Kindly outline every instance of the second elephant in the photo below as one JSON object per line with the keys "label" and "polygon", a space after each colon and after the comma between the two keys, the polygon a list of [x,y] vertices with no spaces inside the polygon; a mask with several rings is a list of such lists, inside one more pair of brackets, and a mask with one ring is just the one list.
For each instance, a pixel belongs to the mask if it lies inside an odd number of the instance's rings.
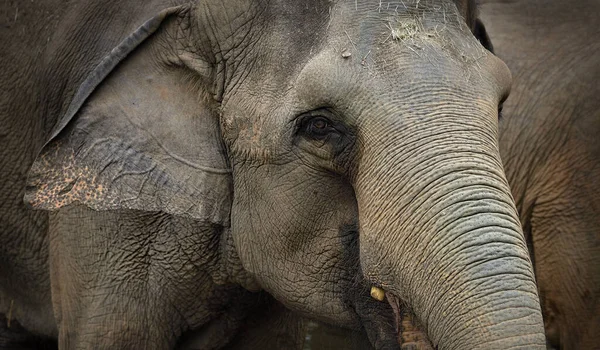
{"label": "second elephant", "polygon": [[510,98],[505,102],[504,117],[500,123],[500,144],[502,157],[533,259],[549,344],[558,349],[596,349],[600,343],[600,101],[600,45],[598,24],[600,20],[600,3],[596,1],[565,2],[558,0],[540,2],[491,0],[484,2],[481,10],[496,53],[507,63],[513,74],[513,87]]}

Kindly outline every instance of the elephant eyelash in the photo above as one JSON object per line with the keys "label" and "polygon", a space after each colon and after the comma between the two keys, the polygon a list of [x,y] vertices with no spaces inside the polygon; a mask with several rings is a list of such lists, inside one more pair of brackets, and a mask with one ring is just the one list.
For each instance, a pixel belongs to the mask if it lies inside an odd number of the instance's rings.
{"label": "elephant eyelash", "polygon": [[320,121],[326,123],[324,131],[332,133],[335,132],[340,132],[338,123],[336,122],[332,112],[325,108],[320,108],[303,114],[296,118],[296,134],[304,134],[308,136],[311,136],[308,129],[311,124],[316,121]]}
{"label": "elephant eyelash", "polygon": [[328,141],[330,135],[339,131],[334,127],[334,123],[326,117],[316,116],[317,117],[308,118],[303,124],[302,131],[308,136],[315,139]]}

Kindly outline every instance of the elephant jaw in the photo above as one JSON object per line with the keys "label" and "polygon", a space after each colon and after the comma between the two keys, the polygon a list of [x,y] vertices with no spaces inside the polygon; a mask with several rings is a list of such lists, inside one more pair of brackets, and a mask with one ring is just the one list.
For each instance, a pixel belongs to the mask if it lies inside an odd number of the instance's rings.
{"label": "elephant jaw", "polygon": [[413,313],[409,311],[399,299],[391,293],[387,293],[381,288],[373,286],[371,289],[371,297],[378,301],[382,302],[385,298],[394,312],[394,321],[398,343],[402,349],[429,350],[433,350],[434,348],[427,336],[427,335],[418,324]]}
{"label": "elephant jaw", "polygon": [[417,323],[414,314],[404,307],[397,297],[390,293],[386,293],[386,298],[393,310],[396,329],[398,337],[398,341],[402,349],[429,350],[433,350],[434,348],[427,336],[427,335]]}

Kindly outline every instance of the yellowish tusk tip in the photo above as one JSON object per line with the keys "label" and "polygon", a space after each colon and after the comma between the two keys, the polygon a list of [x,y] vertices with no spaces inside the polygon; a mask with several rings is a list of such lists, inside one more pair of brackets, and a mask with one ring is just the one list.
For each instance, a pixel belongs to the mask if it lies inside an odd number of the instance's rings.
{"label": "yellowish tusk tip", "polygon": [[370,292],[371,297],[379,301],[383,301],[385,297],[385,291],[382,289],[378,287],[374,286],[372,286]]}

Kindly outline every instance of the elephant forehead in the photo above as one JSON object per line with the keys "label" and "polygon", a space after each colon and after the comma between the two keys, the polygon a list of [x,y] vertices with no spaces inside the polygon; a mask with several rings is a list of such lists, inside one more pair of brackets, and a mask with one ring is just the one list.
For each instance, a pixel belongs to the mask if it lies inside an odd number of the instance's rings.
{"label": "elephant forehead", "polygon": [[477,62],[489,54],[477,41],[470,31],[453,3],[443,3],[438,7],[429,7],[425,9],[411,9],[398,12],[390,10],[372,10],[366,15],[350,19],[342,15],[338,16],[338,30],[330,34],[330,47],[336,47],[346,51],[345,56],[351,61],[374,73],[386,73],[393,68],[407,70],[424,62],[429,70],[435,73],[444,68],[445,61],[451,61],[463,71],[473,69]]}
{"label": "elephant forehead", "polygon": [[[279,95],[288,89],[295,89],[300,71],[313,61],[320,60],[326,65],[326,53],[332,52],[336,59],[344,58],[356,71],[366,70],[371,75],[380,74],[384,77],[399,70],[409,73],[437,75],[447,68],[446,61],[451,60],[458,65],[466,77],[477,77],[467,71],[481,70],[478,62],[490,54],[475,40],[453,0],[441,0],[385,2],[375,0],[366,0],[332,2],[314,1],[304,6],[284,6],[278,2],[269,5],[271,17],[255,28],[261,35],[245,35],[256,40],[244,54],[237,53],[236,57],[244,57],[236,68],[229,70],[225,89],[229,95],[239,92],[261,95]],[[412,69],[419,66],[426,68],[419,71]]]}
{"label": "elephant forehead", "polygon": [[301,72],[292,91],[298,106],[327,106],[333,108],[347,118],[346,122],[352,124],[355,118],[387,115],[391,117],[405,115],[423,116],[435,112],[442,114],[459,109],[471,115],[494,114],[496,111],[499,87],[490,71],[484,71],[483,62],[481,69],[476,65],[471,69],[461,69],[460,65],[453,61],[440,59],[436,62],[423,61],[415,62],[410,57],[378,66],[363,67],[360,63],[350,62],[334,50],[329,50],[311,60]]}
{"label": "elephant forehead", "polygon": [[456,6],[453,1],[431,1],[402,1],[398,2],[358,1],[355,5],[350,2],[345,2],[331,6],[328,27],[329,33],[333,36],[339,36],[340,33],[345,34],[353,40],[355,45],[360,43],[355,39],[368,41],[367,46],[372,46],[372,42],[382,42],[388,39],[409,42],[414,40],[442,35],[444,31],[456,30],[466,33],[470,31],[465,19]]}
{"label": "elephant forehead", "polygon": [[[453,2],[436,1],[418,2],[393,3],[357,2],[356,9],[350,2],[332,6],[327,38],[318,51],[307,60],[292,87],[299,89],[311,86],[303,92],[317,94],[310,99],[327,98],[322,91],[332,90],[333,95],[346,96],[357,88],[363,87],[369,91],[375,91],[379,94],[404,88],[419,89],[422,83],[432,82],[450,87],[456,91],[467,91],[469,86],[479,86],[481,90],[496,92],[498,83],[492,76],[491,55],[473,36]],[[478,91],[479,96],[490,98],[485,95]]]}

